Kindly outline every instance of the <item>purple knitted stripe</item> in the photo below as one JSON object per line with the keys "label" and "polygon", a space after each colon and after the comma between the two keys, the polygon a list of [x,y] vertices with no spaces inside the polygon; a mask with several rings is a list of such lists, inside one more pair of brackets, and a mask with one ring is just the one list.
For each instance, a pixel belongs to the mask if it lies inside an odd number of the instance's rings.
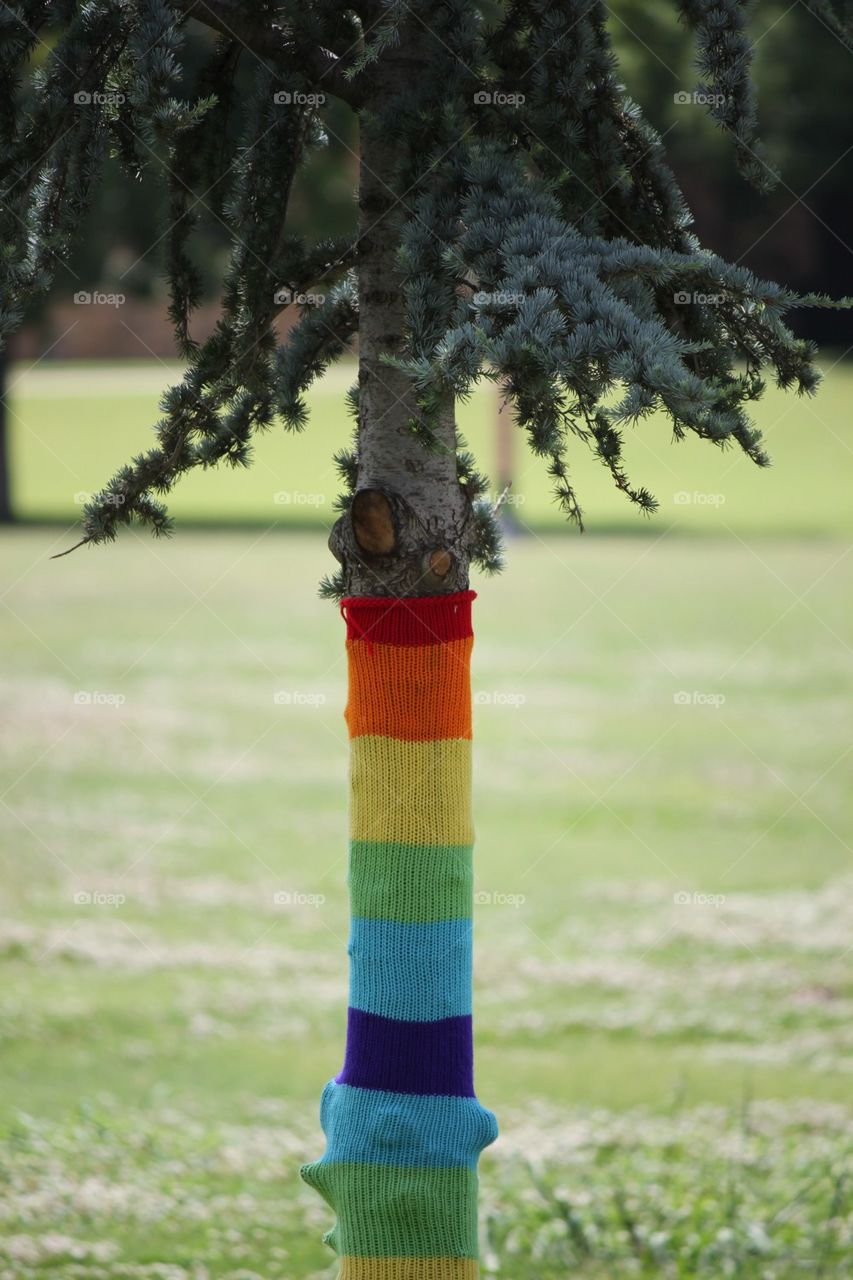
{"label": "purple knitted stripe", "polygon": [[350,1007],[348,1013],[345,1063],[335,1082],[363,1088],[387,1090],[410,1094],[474,1097],[471,1015],[451,1017],[427,1022],[392,1019]]}

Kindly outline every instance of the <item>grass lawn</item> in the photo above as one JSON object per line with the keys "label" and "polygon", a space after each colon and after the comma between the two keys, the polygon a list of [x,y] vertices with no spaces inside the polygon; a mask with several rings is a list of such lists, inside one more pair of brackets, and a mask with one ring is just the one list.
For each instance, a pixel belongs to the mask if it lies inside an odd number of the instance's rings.
{"label": "grass lawn", "polygon": [[[771,389],[755,409],[775,466],[759,471],[736,447],[723,451],[693,437],[677,445],[662,415],[627,435],[625,452],[631,480],[648,487],[660,501],[660,511],[649,523],[614,488],[607,474],[578,440],[571,454],[572,471],[590,531],[658,532],[664,529],[687,533],[776,533],[810,535],[853,532],[853,507],[849,500],[853,439],[848,427],[853,396],[853,366],[825,358],[825,381],[817,397],[805,400]],[[100,488],[118,466],[149,446],[160,394],[180,371],[161,362],[92,366],[42,362],[30,368],[16,367],[10,373],[10,407],[16,503],[22,516],[74,520],[89,493]],[[344,392],[355,380],[355,366],[347,361],[330,372],[308,397],[312,414],[310,428],[296,437],[276,429],[257,443],[254,468],[234,474],[228,468],[186,477],[169,505],[176,517],[312,524],[329,521],[339,482],[330,458],[351,439],[351,423],[344,409]],[[553,505],[543,462],[532,457],[518,434],[513,499],[525,524],[562,529],[565,519]],[[487,475],[495,470],[493,427],[497,405],[494,389],[482,388],[460,412],[461,427]]]}
{"label": "grass lawn", "polygon": [[[850,510],[832,505],[846,445],[820,434],[815,447],[839,452],[825,493],[806,483],[807,448],[798,442],[802,503],[786,510],[793,528],[822,537],[756,536],[758,507],[772,524],[797,477],[748,474],[751,498],[725,536],[680,538],[662,521],[647,538],[532,535],[512,541],[508,572],[476,586],[476,1014],[479,1096],[498,1113],[503,1136],[482,1160],[484,1273],[517,1280],[641,1276],[853,1276],[851,1191],[845,1175],[853,1148],[853,1019],[850,740],[850,597],[853,560],[842,532]],[[322,1150],[317,1114],[320,1087],[341,1066],[346,996],[344,663],[341,620],[314,593],[329,560],[320,532],[183,530],[171,545],[129,533],[115,546],[48,561],[70,538],[60,527],[3,534],[3,738],[0,1121],[0,1279],[317,1280],[335,1275],[322,1235],[331,1216],[296,1171]],[[75,401],[57,397],[41,428],[58,453]],[[17,441],[22,494],[35,512],[35,443]],[[120,457],[144,406],[134,392],[108,451]],[[81,486],[104,461],[86,437],[70,463]],[[57,477],[43,510],[70,486]],[[271,490],[262,469],[245,482]]]}

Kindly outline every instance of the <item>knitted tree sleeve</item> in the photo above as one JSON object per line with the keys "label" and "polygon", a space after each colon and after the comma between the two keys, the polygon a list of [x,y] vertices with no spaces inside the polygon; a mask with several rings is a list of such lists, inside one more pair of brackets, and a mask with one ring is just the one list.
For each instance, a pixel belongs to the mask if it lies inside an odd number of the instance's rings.
{"label": "knitted tree sleeve", "polygon": [[444,596],[402,599],[350,597],[341,607],[347,622],[349,693],[346,715],[351,741],[351,785],[349,879],[351,914],[349,1003],[345,1059],[341,1073],[324,1087],[320,1115],[328,1147],[320,1160],[302,1167],[302,1177],[319,1191],[337,1213],[336,1226],[324,1238],[341,1256],[340,1280],[474,1280],[477,1274],[477,1162],[480,1151],[497,1137],[496,1117],[476,1099],[473,1080],[472,1019],[472,875],[470,654],[472,590]]}

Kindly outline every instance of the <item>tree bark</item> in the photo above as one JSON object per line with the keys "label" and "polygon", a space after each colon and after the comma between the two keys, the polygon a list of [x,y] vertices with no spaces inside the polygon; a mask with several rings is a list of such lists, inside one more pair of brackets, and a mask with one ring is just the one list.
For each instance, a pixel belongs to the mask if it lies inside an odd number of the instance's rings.
{"label": "tree bark", "polygon": [[380,595],[415,596],[466,589],[474,530],[469,500],[457,480],[455,412],[450,402],[435,434],[435,447],[427,447],[411,426],[420,416],[409,375],[384,363],[381,356],[403,354],[407,306],[397,260],[402,222],[411,215],[404,192],[399,193],[397,176],[404,161],[403,142],[376,123],[370,107],[394,100],[421,72],[428,56],[423,29],[412,21],[397,45],[384,55],[372,84],[373,101],[367,100],[361,119],[358,262],[359,314],[359,395],[358,478],[352,511],[336,523],[329,545],[343,566],[347,592],[353,596]]}

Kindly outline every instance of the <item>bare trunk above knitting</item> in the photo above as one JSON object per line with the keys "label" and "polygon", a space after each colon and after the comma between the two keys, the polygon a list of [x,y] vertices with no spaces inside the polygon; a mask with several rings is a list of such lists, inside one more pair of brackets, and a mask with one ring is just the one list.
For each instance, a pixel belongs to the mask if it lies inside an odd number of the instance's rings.
{"label": "bare trunk above knitting", "polygon": [[[358,286],[359,302],[359,388],[358,479],[352,509],[334,525],[329,547],[343,566],[346,595],[423,596],[466,589],[474,533],[470,501],[457,479],[455,410],[451,400],[442,418],[433,447],[427,447],[411,426],[419,412],[409,375],[382,362],[383,355],[403,355],[407,306],[397,259],[402,223],[412,214],[394,192],[393,176],[399,164],[398,143],[368,121],[362,121],[359,196]],[[383,72],[373,88],[385,101],[392,100],[425,59],[424,38],[413,21],[395,51],[383,61]]]}

